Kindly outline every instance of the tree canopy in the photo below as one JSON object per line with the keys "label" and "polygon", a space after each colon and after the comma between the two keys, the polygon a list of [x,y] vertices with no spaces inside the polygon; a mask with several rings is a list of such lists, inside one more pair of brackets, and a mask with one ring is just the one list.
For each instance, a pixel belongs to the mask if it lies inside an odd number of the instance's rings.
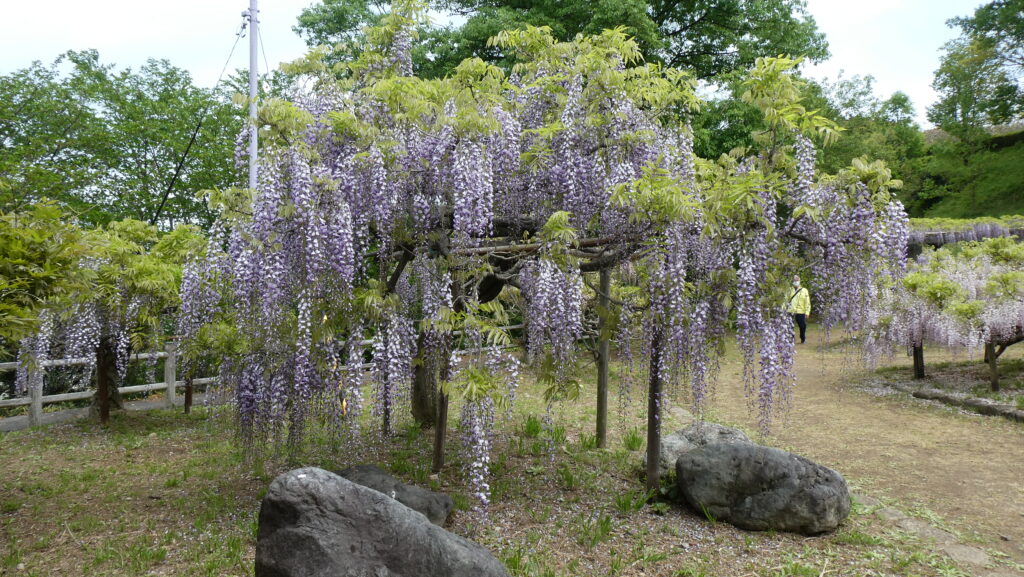
{"label": "tree canopy", "polygon": [[39,331],[39,314],[51,300],[82,287],[76,269],[86,249],[82,241],[82,231],[64,222],[60,209],[50,204],[38,204],[17,212],[0,213],[0,355],[7,356],[13,352],[8,349],[24,338]]}
{"label": "tree canopy", "polygon": [[[403,0],[366,32],[362,44],[340,63],[318,50],[289,70],[306,78],[292,102],[274,102],[261,113],[261,178],[256,190],[221,191],[213,200],[222,215],[205,257],[187,266],[179,322],[187,357],[217,352],[224,381],[236,388],[241,434],[252,450],[302,443],[308,427],[324,425],[341,441],[359,439],[362,411],[371,409],[383,435],[393,430],[400,400],[409,398],[415,367],[426,367],[441,381],[434,454],[443,453],[448,396],[461,405],[461,429],[481,507],[487,507],[486,454],[496,410],[513,399],[519,365],[501,349],[513,339],[502,327],[515,317],[526,323],[528,361],[548,385],[547,400],[578,396],[576,344],[585,329],[586,274],[623,267],[615,294],[600,294],[621,303],[619,344],[623,351],[642,350],[652,408],[648,444],[657,452],[660,408],[670,390],[684,390],[700,408],[732,328],[744,355],[745,381],[766,428],[792,385],[793,339],[784,304],[789,278],[805,268],[812,271],[828,326],[861,319],[877,275],[900,275],[906,241],[906,216],[889,192],[888,172],[867,163],[828,181],[816,179],[814,141],[833,142],[837,125],[804,104],[794,58],[758,58],[743,85],[743,99],[763,117],[748,153],[707,160],[694,157],[687,113],[699,107],[692,73],[644,59],[642,45],[619,28],[561,41],[550,28],[526,26],[496,33],[487,46],[514,61],[507,69],[478,58],[465,59],[445,78],[417,76],[412,53],[426,5]],[[368,391],[361,384],[366,359],[373,378]]]}
{"label": "tree canopy", "polygon": [[977,349],[983,347],[993,368],[993,388],[999,389],[995,366],[996,358],[1009,346],[1024,340],[1024,245],[1012,237],[997,237],[979,241],[967,242],[928,251],[910,269],[903,281],[888,291],[873,310],[866,334],[869,349],[874,355],[891,351],[891,347],[919,348],[928,343],[957,348]]}
{"label": "tree canopy", "polygon": [[[784,54],[803,55],[816,62],[828,56],[827,44],[802,0],[599,0],[595,2],[580,0],[434,0],[430,7],[466,19],[461,24],[435,28],[422,28],[414,56],[419,75],[425,77],[444,76],[466,58],[479,57],[489,62],[509,64],[515,59],[487,41],[503,30],[520,29],[528,25],[549,27],[558,40],[571,40],[576,34],[593,35],[607,29],[622,27],[637,43],[645,60],[691,71],[698,78],[707,79],[731,71],[750,67],[757,57]],[[362,27],[376,23],[385,6],[370,0],[326,0],[304,10],[295,29],[312,45],[346,42],[350,50]]]}
{"label": "tree canopy", "polygon": [[960,36],[945,45],[940,67],[936,72],[933,86],[940,96],[940,100],[929,110],[929,119],[941,128],[962,138],[981,133],[984,126],[1006,123],[1019,118],[1024,114],[1024,91],[1021,87],[1021,80],[1024,73],[1024,0],[994,0],[978,7],[972,16],[955,18],[948,21],[948,26],[961,28]]}

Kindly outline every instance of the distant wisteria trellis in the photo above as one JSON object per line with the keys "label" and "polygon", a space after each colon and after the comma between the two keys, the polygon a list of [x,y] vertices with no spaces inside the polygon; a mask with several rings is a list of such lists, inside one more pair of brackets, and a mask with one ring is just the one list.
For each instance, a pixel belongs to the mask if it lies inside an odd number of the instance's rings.
{"label": "distant wisteria trellis", "polygon": [[987,344],[1008,345],[1024,339],[1024,245],[1010,237],[997,237],[977,242],[970,241],[953,249],[949,247],[926,251],[913,262],[904,281],[885,290],[869,311],[865,324],[866,360],[873,364],[881,355],[891,354],[895,348],[914,348],[930,343],[955,349],[976,350]]}

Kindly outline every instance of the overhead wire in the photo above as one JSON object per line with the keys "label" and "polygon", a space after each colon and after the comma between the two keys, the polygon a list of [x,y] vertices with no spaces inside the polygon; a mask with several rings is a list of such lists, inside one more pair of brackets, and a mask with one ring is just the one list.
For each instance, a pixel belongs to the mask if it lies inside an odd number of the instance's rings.
{"label": "overhead wire", "polygon": [[269,74],[270,70],[269,63],[265,51],[265,44],[263,40],[262,31],[261,25],[257,30],[259,38],[259,44],[261,52],[263,56],[266,73]]}
{"label": "overhead wire", "polygon": [[[171,180],[167,188],[162,196],[161,201],[150,221],[150,225],[155,225],[172,191],[174,186],[179,178],[190,151],[196,140],[203,123],[213,103],[213,99],[206,105],[200,114],[200,118],[193,132],[184,152],[178,162]],[[219,87],[239,42],[246,35],[247,21],[244,20],[235,34],[236,38],[214,86],[213,90],[216,91]]]}

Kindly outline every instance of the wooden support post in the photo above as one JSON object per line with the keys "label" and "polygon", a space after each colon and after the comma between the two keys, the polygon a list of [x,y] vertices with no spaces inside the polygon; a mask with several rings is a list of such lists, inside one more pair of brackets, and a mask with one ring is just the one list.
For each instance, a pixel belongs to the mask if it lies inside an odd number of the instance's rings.
{"label": "wooden support post", "polygon": [[434,446],[432,469],[433,473],[438,473],[443,469],[445,461],[445,439],[447,431],[449,400],[448,395],[439,391],[436,407],[436,416]]}
{"label": "wooden support post", "polygon": [[913,355],[914,377],[918,379],[925,378],[925,372],[923,352],[923,344],[918,344],[913,346]]}
{"label": "wooden support post", "polygon": [[165,346],[167,355],[165,359],[164,370],[164,379],[166,386],[166,406],[174,409],[176,397],[176,371],[177,349],[176,343],[172,341],[168,341]]}
{"label": "wooden support post", "polygon": [[41,425],[43,412],[42,407],[42,399],[44,379],[44,369],[40,366],[35,367],[29,366],[26,378],[31,402],[29,406],[29,426],[33,427]]}
{"label": "wooden support post", "polygon": [[426,332],[421,326],[417,340],[417,349],[418,361],[414,366],[411,400],[411,407],[414,420],[424,429],[433,426],[436,415],[438,388],[436,364],[432,360],[426,349]]}
{"label": "wooden support post", "polygon": [[[445,462],[445,448],[447,431],[449,404],[449,396],[443,392],[440,383],[448,382],[456,369],[451,362],[451,355],[446,355],[447,359],[442,365],[439,377],[439,383],[435,417],[436,417],[432,471],[437,474],[443,469]],[[465,304],[463,300],[461,284],[457,281],[453,281],[450,286],[453,298],[453,308],[456,313],[461,313],[465,311]],[[450,347],[445,347],[446,352],[456,343],[452,342]]]}
{"label": "wooden support post", "polygon": [[660,487],[660,437],[662,393],[661,364],[663,333],[663,327],[655,326],[651,345],[649,379],[648,418],[647,427],[647,448],[646,485],[647,491],[657,491]]}
{"label": "wooden support post", "polygon": [[597,365],[597,404],[596,427],[597,447],[607,449],[608,380],[609,374],[609,355],[608,318],[610,306],[611,270],[606,268],[599,272],[598,336]]}
{"label": "wooden support post", "polygon": [[193,403],[194,389],[194,380],[190,373],[185,380],[185,387],[184,414],[190,414]]}

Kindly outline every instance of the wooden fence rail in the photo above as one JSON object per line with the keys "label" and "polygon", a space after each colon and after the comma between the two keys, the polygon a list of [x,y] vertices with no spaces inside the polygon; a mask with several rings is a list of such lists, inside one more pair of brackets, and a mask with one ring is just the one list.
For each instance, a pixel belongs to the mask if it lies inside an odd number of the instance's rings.
{"label": "wooden fence rail", "polygon": [[[95,394],[95,390],[49,395],[42,395],[42,380],[33,371],[44,371],[48,368],[84,365],[92,364],[93,358],[75,358],[73,359],[55,359],[41,361],[38,366],[29,368],[30,373],[27,377],[29,396],[0,400],[0,408],[22,406],[29,406],[29,426],[38,426],[41,422],[44,404],[91,399]],[[141,353],[130,356],[129,360],[143,360],[165,358],[164,381],[140,385],[119,387],[118,391],[123,394],[166,390],[166,407],[174,407],[177,387],[185,385],[185,381],[178,381],[176,373],[178,352],[176,343],[168,342],[165,347],[165,351],[152,353]],[[0,371],[16,370],[20,366],[19,362],[0,363]],[[218,381],[218,377],[192,379],[192,384],[209,384]]]}
{"label": "wooden fence rail", "polygon": [[[0,399],[0,408],[23,406],[29,406],[29,426],[38,426],[42,422],[43,405],[52,403],[91,399],[95,394],[95,390],[49,395],[42,395],[42,378],[34,374],[35,371],[44,371],[48,368],[87,365],[92,364],[95,358],[79,358],[43,360],[35,367],[29,367],[30,372],[26,379],[29,391],[29,396],[6,399]],[[176,398],[177,387],[185,385],[185,381],[176,380],[178,351],[176,342],[167,342],[163,352],[133,354],[128,359],[132,361],[165,358],[163,382],[121,387],[117,390],[122,394],[166,390],[165,407],[174,407]],[[0,362],[0,372],[16,370],[20,367],[21,362]],[[220,377],[205,377],[191,380],[196,385],[216,383]],[[521,329],[523,324],[501,327],[506,330]],[[358,368],[365,370],[372,367],[373,363],[361,363]],[[477,348],[463,351],[469,353],[476,352]],[[372,342],[368,340],[362,343],[366,346]]]}

